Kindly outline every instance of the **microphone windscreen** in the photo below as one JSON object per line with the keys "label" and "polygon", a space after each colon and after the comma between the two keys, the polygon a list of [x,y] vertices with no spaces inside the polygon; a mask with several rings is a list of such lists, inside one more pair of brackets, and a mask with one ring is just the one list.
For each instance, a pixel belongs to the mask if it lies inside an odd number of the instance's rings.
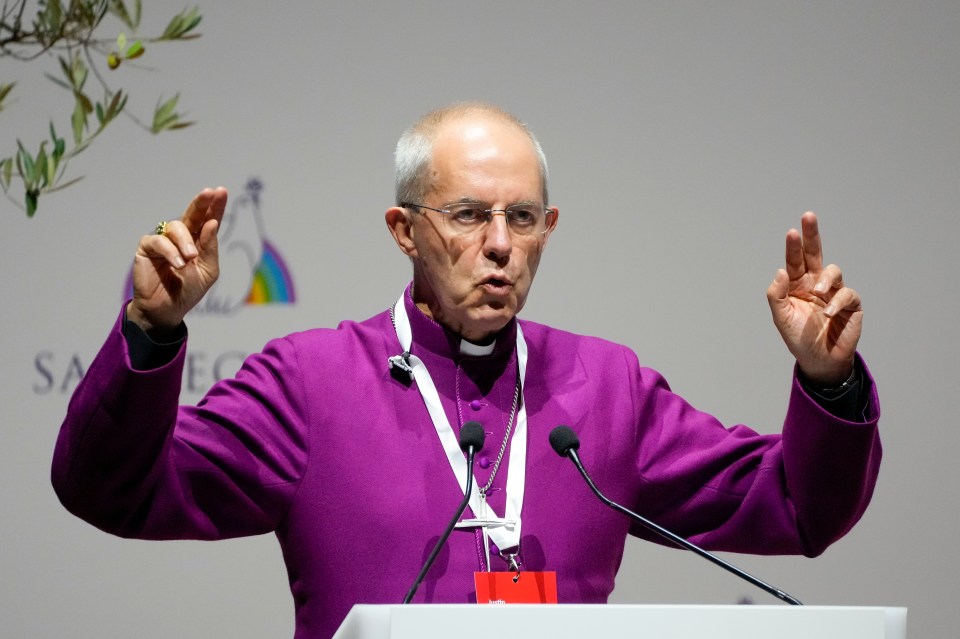
{"label": "microphone windscreen", "polygon": [[559,425],[550,432],[549,439],[551,445],[555,452],[561,457],[566,456],[569,450],[577,450],[580,444],[579,440],[575,432],[569,427],[565,425]]}
{"label": "microphone windscreen", "polygon": [[479,451],[483,446],[485,436],[485,432],[479,422],[473,421],[469,421],[464,424],[459,435],[459,447],[466,452],[472,446],[475,451]]}

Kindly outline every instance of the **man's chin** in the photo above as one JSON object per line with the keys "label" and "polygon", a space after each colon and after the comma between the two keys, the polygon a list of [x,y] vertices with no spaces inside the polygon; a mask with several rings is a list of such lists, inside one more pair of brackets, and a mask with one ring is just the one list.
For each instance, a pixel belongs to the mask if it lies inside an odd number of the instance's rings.
{"label": "man's chin", "polygon": [[504,306],[500,308],[484,308],[475,313],[471,313],[464,323],[461,332],[462,336],[471,341],[479,341],[490,337],[498,333],[512,320],[516,313],[512,306],[508,307]]}

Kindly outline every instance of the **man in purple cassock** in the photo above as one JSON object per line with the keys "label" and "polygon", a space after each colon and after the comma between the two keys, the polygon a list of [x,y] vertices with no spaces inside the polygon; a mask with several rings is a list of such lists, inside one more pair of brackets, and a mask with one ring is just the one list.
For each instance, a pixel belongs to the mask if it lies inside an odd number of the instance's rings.
{"label": "man in purple cassock", "polygon": [[218,231],[228,196],[222,187],[199,192],[181,217],[140,240],[133,268],[134,292],[72,399],[54,454],[52,477],[58,496],[71,512],[111,534],[144,539],[218,539],[274,532],[281,545],[296,609],[296,638],[329,637],[356,603],[399,603],[464,494],[456,436],[465,421],[480,421],[487,435],[475,468],[470,507],[426,577],[413,602],[475,602],[474,572],[508,570],[514,560],[526,571],[556,571],[560,603],[602,603],[611,593],[627,535],[650,535],[596,500],[573,467],[551,450],[547,435],[558,424],[568,424],[584,443],[580,455],[607,496],[711,550],[816,556],[858,522],[870,499],[879,467],[878,402],[873,380],[856,351],[862,316],[860,299],[835,265],[824,266],[816,216],[808,212],[786,238],[786,263],[766,291],[775,324],[796,361],[792,391],[781,435],[760,435],[741,424],[727,428],[671,392],[664,379],[623,346],[517,319],[560,213],[547,202],[547,161],[527,126],[496,107],[470,103],[430,112],[403,134],[396,149],[396,204],[385,212],[388,229],[413,266],[413,281],[388,310],[367,320],[299,333],[271,341],[232,378],[217,383],[196,406],[178,406],[187,339],[184,318],[218,278]]}

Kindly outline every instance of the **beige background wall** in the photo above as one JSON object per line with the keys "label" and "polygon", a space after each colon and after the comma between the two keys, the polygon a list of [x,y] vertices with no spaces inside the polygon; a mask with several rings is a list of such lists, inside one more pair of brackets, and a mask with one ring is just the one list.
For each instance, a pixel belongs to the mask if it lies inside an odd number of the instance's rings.
{"label": "beige background wall", "polygon": [[[763,292],[782,260],[783,235],[806,208],[820,212],[827,259],[837,261],[865,300],[866,322],[861,348],[881,388],[885,458],[877,494],[861,525],[819,559],[740,557],[735,561],[811,604],[909,605],[911,637],[953,636],[955,625],[958,431],[953,406],[958,386],[957,206],[960,177],[960,4],[953,2],[436,2],[203,2],[202,39],[182,46],[155,47],[145,61],[160,70],[137,75],[130,107],[148,111],[159,96],[178,92],[196,127],[154,139],[120,121],[74,166],[86,180],[44,201],[34,220],[0,199],[3,357],[0,398],[0,634],[12,637],[272,637],[292,634],[292,607],[278,546],[272,537],[216,543],[149,543],[115,539],[73,518],[59,506],[47,479],[54,440],[79,370],[88,365],[120,308],[124,279],[138,238],[160,219],[177,216],[196,189],[222,183],[239,196],[251,176],[263,181],[259,211],[265,234],[289,266],[299,297],[294,305],[251,306],[189,319],[193,372],[184,401],[271,336],[374,314],[393,302],[408,278],[408,266],[386,233],[381,214],[392,201],[391,149],[402,128],[430,107],[466,98],[499,102],[532,124],[551,161],[551,197],[562,213],[524,317],[629,344],[696,406],[765,431],[778,430],[788,392],[791,362],[770,322]],[[631,540],[613,599],[617,602],[774,602],[692,556]],[[48,119],[25,94],[0,116],[0,151],[9,152],[16,136],[38,141]],[[43,79],[3,59],[0,78],[21,78],[23,90],[58,95]],[[147,3],[147,18],[159,22],[183,7],[179,2]]]}

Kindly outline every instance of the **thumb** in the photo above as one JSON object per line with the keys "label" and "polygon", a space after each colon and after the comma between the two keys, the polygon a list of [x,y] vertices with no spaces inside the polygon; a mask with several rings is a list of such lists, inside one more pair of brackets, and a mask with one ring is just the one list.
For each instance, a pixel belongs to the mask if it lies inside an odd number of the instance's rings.
{"label": "thumb", "polygon": [[785,315],[790,307],[789,294],[789,277],[784,269],[778,269],[774,279],[767,289],[767,297],[774,320],[779,325],[781,320]]}

